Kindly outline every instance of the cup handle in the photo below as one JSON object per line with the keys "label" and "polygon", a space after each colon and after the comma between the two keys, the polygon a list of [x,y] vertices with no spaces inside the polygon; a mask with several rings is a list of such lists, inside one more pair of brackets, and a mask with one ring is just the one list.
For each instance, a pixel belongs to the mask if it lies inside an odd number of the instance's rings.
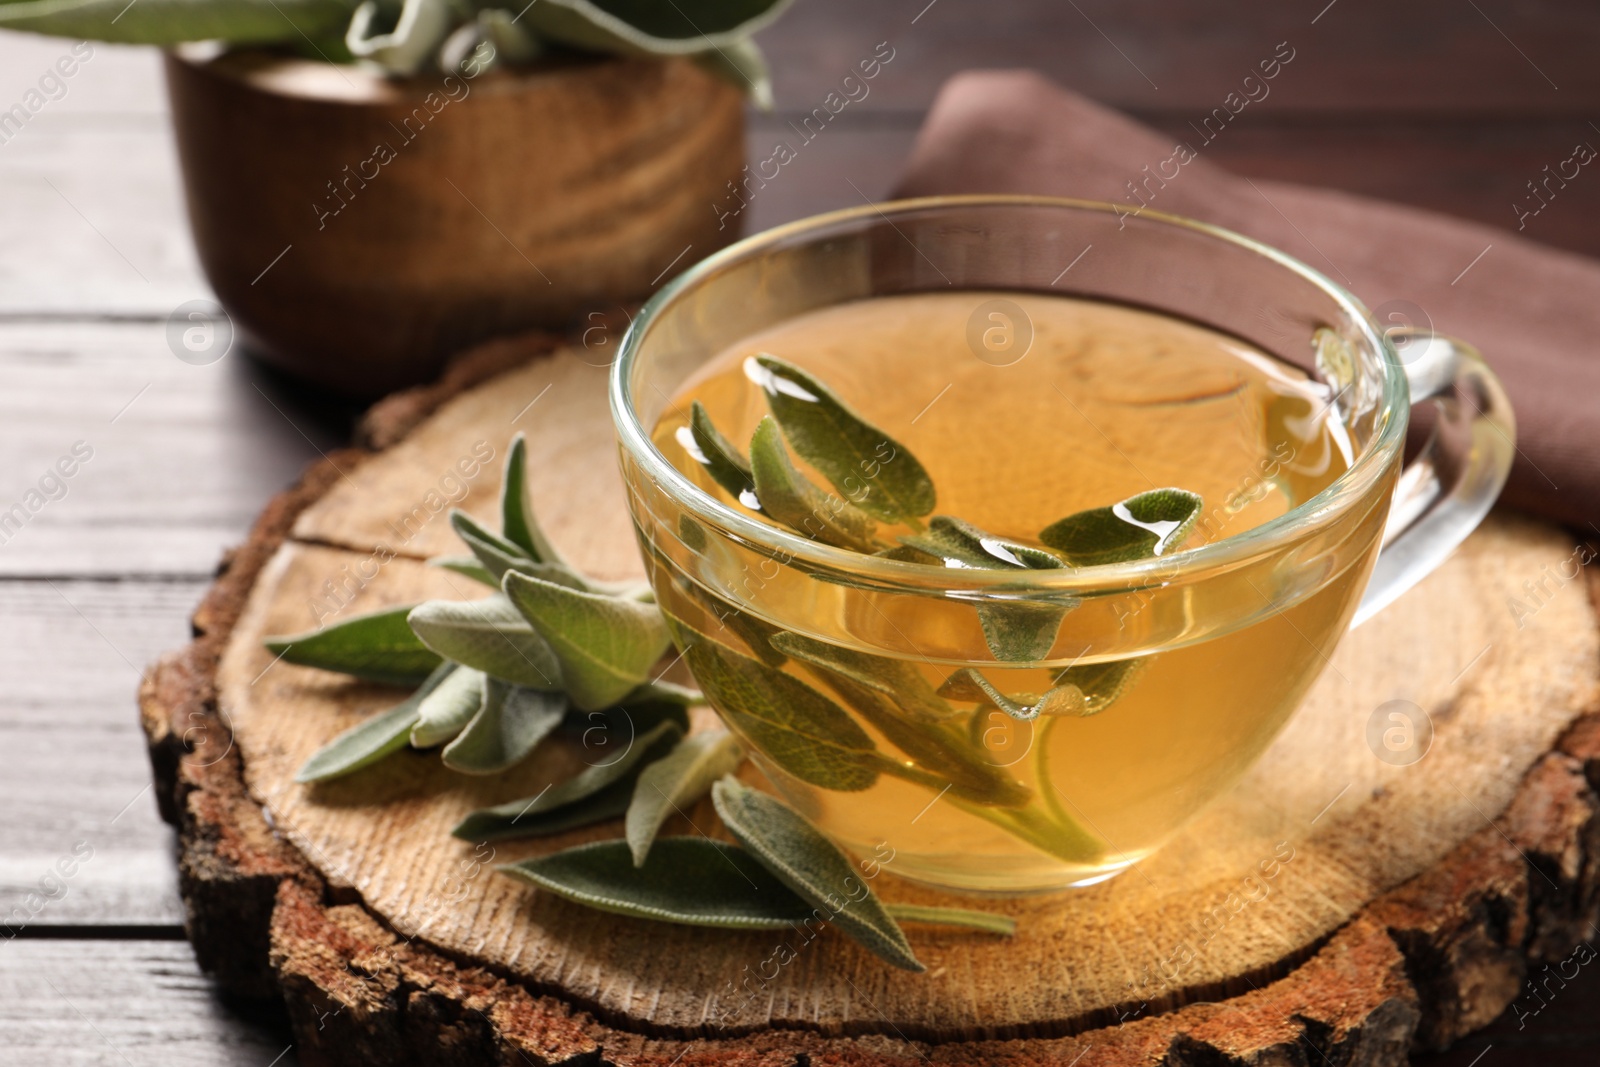
{"label": "cup handle", "polygon": [[1432,399],[1437,411],[1437,424],[1421,453],[1400,472],[1374,571],[1350,627],[1361,625],[1433,571],[1481,522],[1497,498],[1508,477],[1515,451],[1515,418],[1501,384],[1475,347],[1421,327],[1398,327],[1385,332],[1400,353],[1413,404]]}

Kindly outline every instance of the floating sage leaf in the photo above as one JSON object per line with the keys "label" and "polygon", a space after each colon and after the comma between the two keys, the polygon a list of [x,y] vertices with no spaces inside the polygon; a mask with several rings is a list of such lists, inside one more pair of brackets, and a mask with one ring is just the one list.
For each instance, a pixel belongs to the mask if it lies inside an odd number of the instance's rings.
{"label": "floating sage leaf", "polygon": [[455,668],[455,664],[443,663],[433,671],[417,690],[403,702],[348,729],[318,750],[299,768],[295,778],[296,782],[319,782],[335,779],[369,766],[406,747],[413,727],[419,717],[419,705]]}
{"label": "floating sage leaf", "polygon": [[568,780],[548,787],[538,795],[470,813],[451,831],[456,838],[477,842],[529,836],[545,836],[623,815],[631,802],[637,773],[645,765],[666,755],[683,735],[677,724],[664,721],[648,732],[638,736],[621,756],[602,764],[592,765]]}
{"label": "floating sage leaf", "polygon": [[1053,680],[1056,685],[1073,685],[1082,692],[1085,700],[1084,708],[1079,714],[1086,716],[1096,714],[1108,707],[1122,695],[1148,664],[1147,657],[1071,666],[1057,672]]}
{"label": "floating sage leaf", "polygon": [[524,435],[518,432],[511,443],[504,471],[501,499],[502,537],[523,551],[533,562],[566,566],[565,562],[538,525],[531,503],[527,481],[527,450]]}
{"label": "floating sage leaf", "polygon": [[872,740],[844,710],[819,692],[787,674],[707,640],[691,644],[685,652],[691,670],[713,704],[737,731],[748,736],[767,760],[799,780],[826,789],[845,792],[866,790],[877,781],[881,762]]}
{"label": "floating sage leaf", "polygon": [[630,599],[580,591],[512,570],[503,578],[503,589],[517,610],[545,640],[559,662],[561,682],[576,708],[593,711],[612,705],[642,684],[671,641],[659,610],[655,606]]}
{"label": "floating sage leaf", "polygon": [[473,718],[440,753],[445,766],[462,773],[482,775],[497,773],[519,763],[529,755],[537,745],[563,722],[566,710],[565,695],[511,685],[488,677],[484,684],[482,705]]}
{"label": "floating sage leaf", "polygon": [[[1046,570],[1066,568],[1068,561],[1045,549],[990,534],[968,522],[949,516],[934,516],[925,532],[900,539],[902,548],[943,561],[947,567],[1016,570]],[[1019,598],[1013,601],[990,599],[978,605],[976,613],[993,657],[1004,662],[1030,662],[1046,657],[1054,645],[1063,617],[1079,602],[1074,598],[1059,597],[1049,600]]]}
{"label": "floating sage leaf", "polygon": [[915,666],[903,660],[871,655],[788,631],[776,631],[770,640],[772,646],[786,655],[837,674],[888,696],[913,717],[931,722],[949,718],[953,713]]}
{"label": "floating sage leaf", "polygon": [[1041,696],[1031,694],[1009,697],[1003,693],[978,671],[972,668],[961,668],[954,672],[941,687],[940,693],[948,698],[991,704],[1018,721],[1030,721],[1044,715],[1082,715],[1086,704],[1083,694],[1076,686],[1068,684],[1057,685]]}
{"label": "floating sage leaf", "polygon": [[429,601],[411,610],[410,626],[427,646],[454,662],[478,669],[505,682],[551,691],[563,688],[562,666],[555,652],[515,607],[504,597],[497,595],[475,601]]}
{"label": "floating sage leaf", "polygon": [[218,40],[237,44],[279,42],[292,38],[323,39],[342,35],[356,5],[352,0],[285,0],[264,4],[256,0],[226,0],[222,2],[133,5],[115,0],[25,0],[0,3],[0,28],[93,40],[171,46],[187,41]]}
{"label": "floating sage leaf", "polygon": [[714,784],[711,795],[718,814],[732,835],[785,885],[825,914],[827,920],[884,960],[905,970],[924,971],[901,930],[846,855],[810,823],[779,800],[727,777]]}
{"label": "floating sage leaf", "polygon": [[957,927],[1009,936],[1015,933],[1016,921],[1005,915],[977,910],[890,902],[883,905],[889,915],[900,923],[908,922]]}
{"label": "floating sage leaf", "polygon": [[800,368],[765,353],[746,363],[747,373],[764,388],[771,410],[793,450],[826,476],[837,490],[863,511],[886,522],[911,524],[934,509],[936,498],[934,485],[924,466],[906,448],[856,414],[818,380]]}
{"label": "floating sage leaf", "polygon": [[1067,566],[1067,561],[1045,549],[993,535],[964,520],[942,515],[933,517],[926,530],[919,534],[899,538],[902,545],[945,561],[946,565],[990,569],[1059,569]]}
{"label": "floating sage leaf", "polygon": [[874,520],[845,500],[819,488],[794,467],[782,442],[782,435],[770,415],[761,420],[752,438],[750,452],[752,473],[762,511],[769,517],[808,537],[836,547],[871,553],[879,547],[873,539]]}
{"label": "floating sage leaf", "polygon": [[415,748],[429,748],[454,738],[471,721],[483,704],[485,675],[481,671],[458,667],[419,702],[417,721],[411,730],[410,741]]}
{"label": "floating sage leaf", "polygon": [[1017,600],[1013,602],[984,602],[977,607],[977,613],[987,646],[996,660],[1013,663],[1037,661],[1046,658],[1054,647],[1062,620],[1076,603],[1054,603],[1042,601]]}
{"label": "floating sage leaf", "polygon": [[288,636],[267,637],[265,647],[289,663],[349,674],[368,680],[400,685],[421,683],[440,663],[440,656],[421,642],[406,622],[412,607],[407,605],[358,615],[313,632]]}
{"label": "floating sage leaf", "polygon": [[428,561],[429,565],[457,573],[495,589],[499,589],[499,580],[480,561],[476,556],[442,556],[433,558]]}
{"label": "floating sage leaf", "polygon": [[744,754],[736,739],[725,730],[712,730],[685,738],[666,756],[644,768],[638,777],[626,815],[625,835],[636,866],[643,866],[662,825],[670,815],[694,803],[707,794],[715,781],[732,772],[743,762]]}
{"label": "floating sage leaf", "polygon": [[1135,495],[1111,506],[1079,512],[1047,526],[1039,535],[1043,543],[1062,552],[1075,566],[1090,566],[1122,562],[1160,555],[1181,545],[1189,535],[1200,515],[1204,500],[1197,494],[1177,488],[1162,488]]}
{"label": "floating sage leaf", "polygon": [[584,906],[635,918],[699,926],[741,929],[780,929],[813,917],[813,909],[742,848],[706,838],[679,836],[659,840],[642,866],[635,867],[627,841],[616,839],[591,843],[501,867],[501,871]]}
{"label": "floating sage leaf", "polygon": [[980,804],[1021,806],[1034,796],[1031,790],[989,759],[985,750],[972,744],[964,730],[957,730],[949,721],[956,714],[910,664],[885,657],[876,657],[787,632],[773,639],[779,648],[816,669],[821,678],[869,724],[924,769],[942,778],[959,795]]}
{"label": "floating sage leaf", "polygon": [[748,506],[755,501],[755,486],[749,462],[732,443],[716,428],[702,404],[697,400],[692,403],[689,425],[679,431],[678,440],[694,460],[704,466],[712,479],[735,498]]}

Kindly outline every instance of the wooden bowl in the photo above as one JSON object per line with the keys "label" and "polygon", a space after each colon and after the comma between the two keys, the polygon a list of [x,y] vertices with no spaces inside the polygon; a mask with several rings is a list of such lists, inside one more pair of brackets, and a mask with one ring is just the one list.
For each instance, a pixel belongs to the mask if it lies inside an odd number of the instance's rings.
{"label": "wooden bowl", "polygon": [[302,377],[342,393],[368,397],[429,378],[462,345],[534,326],[559,326],[643,297],[660,281],[738,236],[735,224],[721,225],[716,208],[743,167],[743,99],[737,90],[685,60],[603,59],[449,77],[435,73],[396,82],[355,68],[252,52],[208,56],[169,52],[165,67],[192,229],[205,273],[248,350]]}

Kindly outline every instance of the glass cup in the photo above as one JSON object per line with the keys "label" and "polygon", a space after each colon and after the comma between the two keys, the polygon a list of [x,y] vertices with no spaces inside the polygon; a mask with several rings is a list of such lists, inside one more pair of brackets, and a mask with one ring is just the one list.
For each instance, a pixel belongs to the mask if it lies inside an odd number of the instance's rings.
{"label": "glass cup", "polygon": [[[1425,331],[1385,332],[1347,291],[1279,251],[1210,225],[1148,211],[1131,218],[1108,203],[979,195],[888,203],[806,219],[745,240],[691,268],[650,300],[625,339],[611,379],[611,402],[631,511],[654,590],[701,687],[781,795],[845,848],[866,854],[889,845],[895,873],[949,889],[1018,892],[1093,883],[1138,862],[1241,776],[1280,731],[1345,629],[1370,617],[1429,572],[1483,519],[1505,481],[1514,449],[1512,413],[1497,380],[1471,347]],[[958,570],[840,550],[762,521],[703,492],[655,447],[651,433],[674,393],[708,360],[749,336],[804,313],[877,296],[947,291],[1053,293],[1147,309],[1208,326],[1304,368],[1320,383],[1354,458],[1346,471],[1315,496],[1249,531],[1163,557],[1065,570]],[[1028,614],[1061,620],[1054,645],[1036,661],[998,663],[984,640],[984,620]],[[978,670],[1000,694],[1036,694],[1071,683],[1082,693],[1071,714],[1007,715],[983,693],[934,692],[963,668]],[[1429,398],[1437,405],[1434,432],[1416,460],[1402,465],[1410,404]]]}

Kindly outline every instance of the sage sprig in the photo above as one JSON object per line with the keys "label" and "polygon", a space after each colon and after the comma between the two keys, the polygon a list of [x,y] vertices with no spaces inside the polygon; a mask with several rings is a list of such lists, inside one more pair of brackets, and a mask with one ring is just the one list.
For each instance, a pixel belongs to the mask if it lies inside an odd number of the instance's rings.
{"label": "sage sprig", "polygon": [[640,773],[626,814],[625,835],[636,866],[643,866],[662,826],[670,816],[693,804],[709,793],[714,782],[736,770],[746,757],[737,740],[727,730],[709,730],[683,739],[667,756],[649,765]]}
{"label": "sage sprig", "polygon": [[494,532],[461,511],[451,513],[451,526],[472,554],[432,561],[497,589],[494,594],[476,601],[436,601],[386,609],[341,621],[313,633],[266,639],[267,647],[288,662],[393,684],[424,684],[412,697],[333,739],[301,767],[301,781],[324,781],[364,769],[405,747],[439,748],[445,766],[466,774],[493,774],[520,763],[561,726],[588,712],[628,721],[636,734],[670,720],[680,732],[688,728],[686,705],[701,700],[699,693],[652,682],[654,668],[669,643],[665,624],[647,586],[600,582],[580,573],[561,558],[538,524],[529,496],[526,443],[519,434],[508,449],[500,500],[501,531]]}

